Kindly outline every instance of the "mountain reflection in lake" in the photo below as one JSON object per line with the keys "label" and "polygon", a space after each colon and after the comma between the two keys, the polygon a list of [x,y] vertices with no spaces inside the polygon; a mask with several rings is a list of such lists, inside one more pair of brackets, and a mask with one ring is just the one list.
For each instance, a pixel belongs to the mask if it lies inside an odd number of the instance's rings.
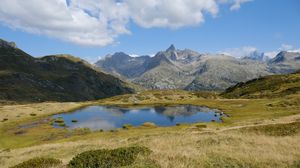
{"label": "mountain reflection in lake", "polygon": [[[159,126],[172,126],[178,123],[185,123],[208,122],[214,121],[217,122],[221,122],[221,114],[215,109],[211,109],[204,107],[188,105],[179,105],[175,106],[168,106],[146,107],[139,107],[127,108],[112,106],[91,106],[69,113],[53,115],[52,118],[59,119],[57,118],[63,119],[66,126],[71,129],[78,128],[89,128],[92,130],[109,130],[119,128],[126,124],[129,124],[135,126],[139,126],[146,122],[150,122],[154,123]],[[60,128],[59,124],[55,123],[54,127]]]}

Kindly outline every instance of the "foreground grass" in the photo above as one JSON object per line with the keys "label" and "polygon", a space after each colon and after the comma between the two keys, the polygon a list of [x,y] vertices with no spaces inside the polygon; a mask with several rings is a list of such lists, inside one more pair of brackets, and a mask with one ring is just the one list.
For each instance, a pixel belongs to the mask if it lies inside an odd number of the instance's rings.
{"label": "foreground grass", "polygon": [[135,135],[129,133],[126,137],[120,136],[118,132],[114,133],[110,133],[111,137],[104,138],[95,136],[93,137],[87,136],[73,142],[64,142],[47,144],[24,148],[15,149],[10,151],[2,151],[0,154],[1,159],[0,162],[3,167],[7,167],[37,156],[58,158],[62,160],[65,166],[75,155],[84,151],[99,149],[115,149],[113,148],[135,145],[141,145],[147,147],[153,152],[148,156],[148,160],[151,160],[162,167],[253,167],[296,167],[300,160],[300,148],[299,143],[300,137],[299,132],[291,136],[271,136],[259,133],[238,131],[229,131],[204,133],[200,130],[196,130],[186,129],[173,132],[156,133],[155,129],[148,129]]}
{"label": "foreground grass", "polygon": [[[205,92],[199,93],[174,90],[170,91],[148,91],[130,95],[124,95],[92,102],[76,103],[47,103],[20,105],[6,105],[0,107],[1,120],[8,119],[0,123],[0,165],[8,167],[37,156],[42,157],[51,157],[62,159],[64,166],[76,154],[89,150],[108,148],[109,149],[126,146],[137,145],[148,147],[152,152],[148,159],[163,167],[288,167],[297,167],[300,163],[300,143],[299,127],[300,109],[299,104],[300,94],[295,94],[284,98],[268,99],[222,99],[215,93]],[[66,129],[55,129],[46,122],[38,123],[38,126],[20,128],[19,125],[27,125],[37,121],[42,121],[50,115],[74,110],[92,104],[130,106],[138,106],[184,104],[200,105],[220,109],[230,116],[222,124],[214,123],[196,124],[167,127],[143,127],[124,129],[120,129],[114,132],[90,132],[86,130],[80,130],[70,131]]]}

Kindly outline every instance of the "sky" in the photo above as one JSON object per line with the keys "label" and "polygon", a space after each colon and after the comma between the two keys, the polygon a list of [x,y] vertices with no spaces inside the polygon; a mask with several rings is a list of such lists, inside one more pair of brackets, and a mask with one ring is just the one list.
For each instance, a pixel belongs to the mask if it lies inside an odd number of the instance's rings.
{"label": "sky", "polygon": [[272,57],[281,50],[300,51],[300,0],[294,0],[53,0],[49,1],[35,0],[1,0],[0,11],[0,38],[16,42],[19,48],[34,56],[41,56],[53,54],[71,54],[93,62],[106,55],[121,51],[133,55],[152,55],[159,51],[164,50],[173,44],[180,49],[188,48],[203,53],[225,53],[233,56],[240,57],[254,51],[266,52],[268,56]]}

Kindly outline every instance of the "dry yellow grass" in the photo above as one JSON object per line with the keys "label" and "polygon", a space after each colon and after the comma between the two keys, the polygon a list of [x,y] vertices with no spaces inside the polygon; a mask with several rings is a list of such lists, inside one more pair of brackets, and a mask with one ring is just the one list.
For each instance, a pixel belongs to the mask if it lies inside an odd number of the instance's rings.
{"label": "dry yellow grass", "polygon": [[243,133],[231,131],[205,133],[194,131],[185,130],[171,133],[162,133],[158,134],[153,133],[145,133],[138,135],[129,136],[125,138],[121,136],[113,136],[113,138],[99,138],[95,137],[84,140],[80,140],[73,142],[68,142],[56,143],[16,149],[8,151],[1,151],[0,156],[0,164],[4,167],[8,167],[28,159],[38,156],[52,157],[61,159],[65,165],[76,154],[87,150],[105,148],[114,148],[124,146],[137,145],[143,145],[150,148],[153,152],[149,158],[165,168],[208,167],[271,167],[290,167],[299,162],[300,150],[300,135],[281,137],[275,137],[255,134]]}
{"label": "dry yellow grass", "polygon": [[[54,157],[62,160],[65,166],[75,154],[88,150],[104,148],[114,148],[135,145],[142,145],[150,148],[153,152],[149,157],[163,168],[200,167],[294,167],[300,166],[300,135],[298,131],[295,135],[281,136],[270,136],[249,131],[236,131],[243,128],[262,126],[272,124],[299,122],[300,116],[300,109],[298,101],[300,98],[300,94],[292,95],[284,98],[268,99],[223,99],[219,98],[213,93],[195,93],[174,90],[174,91],[150,91],[143,92],[133,95],[124,95],[92,102],[70,103],[46,103],[19,105],[6,105],[0,107],[0,114],[1,119],[6,118],[9,120],[0,123],[0,167],[5,168],[37,156]],[[115,132],[97,132],[82,134],[73,134],[66,130],[52,128],[49,124],[43,124],[39,127],[26,129],[24,134],[13,134],[21,130],[16,126],[18,125],[35,121],[52,114],[70,111],[90,104],[136,106],[143,105],[186,104],[201,105],[220,109],[231,116],[223,124],[213,123],[206,124],[208,128],[198,128],[194,125],[184,125],[164,128],[160,127],[151,127],[131,128],[127,130],[119,130]],[[67,139],[64,135],[68,135]]]}
{"label": "dry yellow grass", "polygon": [[[4,105],[0,106],[0,113],[1,113],[0,117],[0,121],[2,121],[6,118],[9,122],[13,121],[28,119],[35,117],[43,116],[53,114],[71,111],[71,110],[82,107],[82,106],[90,104],[90,102],[80,102],[82,103],[74,102],[59,103],[55,102],[47,102],[45,103],[35,103],[31,104],[15,105]],[[0,122],[0,125],[5,123],[4,122]],[[34,116],[32,115],[30,114],[34,114]]]}

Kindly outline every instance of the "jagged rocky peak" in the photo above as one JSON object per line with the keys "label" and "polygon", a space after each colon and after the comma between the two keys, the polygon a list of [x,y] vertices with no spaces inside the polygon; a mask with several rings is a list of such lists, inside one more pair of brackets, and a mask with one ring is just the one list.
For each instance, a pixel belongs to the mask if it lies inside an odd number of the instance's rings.
{"label": "jagged rocky peak", "polygon": [[8,47],[17,48],[17,46],[15,42],[8,42],[2,39],[0,39],[0,47]]}
{"label": "jagged rocky peak", "polygon": [[176,49],[174,45],[172,43],[171,46],[165,51],[169,52],[176,51]]}
{"label": "jagged rocky peak", "polygon": [[277,57],[275,57],[268,62],[272,63],[281,63],[287,61],[296,61],[300,60],[300,53],[296,52],[280,51],[282,52],[280,52],[275,56]]}

